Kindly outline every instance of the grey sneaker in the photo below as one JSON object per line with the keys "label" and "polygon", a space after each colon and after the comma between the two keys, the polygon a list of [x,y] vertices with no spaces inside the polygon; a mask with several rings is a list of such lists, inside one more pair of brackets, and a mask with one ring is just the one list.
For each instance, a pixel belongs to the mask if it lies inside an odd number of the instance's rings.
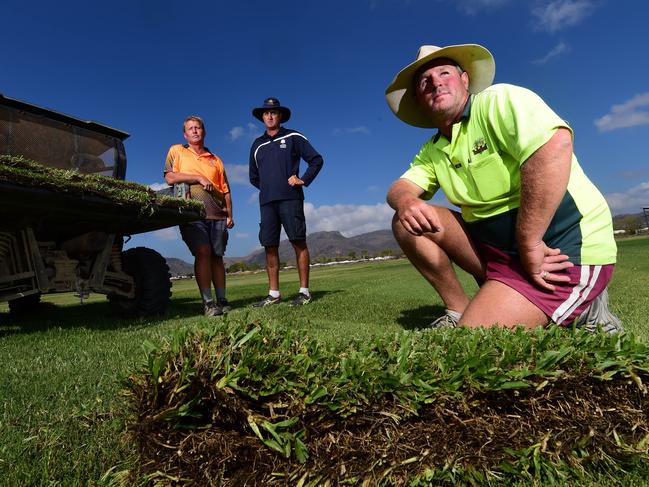
{"label": "grey sneaker", "polygon": [[224,313],[228,313],[232,309],[230,305],[228,300],[224,298],[219,298],[221,299],[217,299],[217,304],[221,309],[223,314]]}
{"label": "grey sneaker", "polygon": [[223,314],[223,311],[219,305],[213,301],[209,301],[209,302],[204,303],[204,316],[209,317],[219,316]]}
{"label": "grey sneaker", "polygon": [[458,326],[458,320],[446,312],[445,314],[436,319],[425,328],[454,328]]}
{"label": "grey sneaker", "polygon": [[264,298],[264,299],[257,303],[252,306],[255,307],[266,307],[266,306],[279,304],[281,301],[281,296],[277,297],[273,297],[269,295]]}
{"label": "grey sneaker", "polygon": [[303,293],[299,293],[297,297],[291,302],[291,306],[300,306],[308,304],[311,300],[311,296]]}
{"label": "grey sneaker", "polygon": [[574,325],[578,328],[583,328],[587,331],[592,332],[596,332],[600,326],[604,333],[613,334],[620,333],[624,331],[621,320],[609,310],[608,303],[608,292],[606,287],[604,290],[579,317],[575,320]]}

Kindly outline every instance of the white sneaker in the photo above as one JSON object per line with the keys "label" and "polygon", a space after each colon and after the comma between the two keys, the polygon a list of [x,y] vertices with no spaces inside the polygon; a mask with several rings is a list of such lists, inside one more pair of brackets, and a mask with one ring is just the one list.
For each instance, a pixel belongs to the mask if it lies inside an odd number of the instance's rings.
{"label": "white sneaker", "polygon": [[594,333],[600,328],[604,333],[613,334],[620,333],[624,331],[621,320],[609,310],[608,303],[608,292],[606,287],[604,290],[579,317],[575,320],[574,325],[578,328],[583,328],[588,331]]}
{"label": "white sneaker", "polygon": [[458,326],[458,320],[447,312],[445,314],[436,319],[425,328],[454,328]]}
{"label": "white sneaker", "polygon": [[210,302],[204,303],[204,316],[209,317],[219,316],[223,314],[223,311],[219,305],[213,301],[208,301]]}

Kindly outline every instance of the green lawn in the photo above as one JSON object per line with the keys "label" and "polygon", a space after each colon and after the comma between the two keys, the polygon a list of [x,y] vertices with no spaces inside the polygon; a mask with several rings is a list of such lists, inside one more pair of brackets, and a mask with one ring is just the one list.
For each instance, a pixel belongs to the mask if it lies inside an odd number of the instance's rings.
{"label": "green lawn", "polygon": [[[127,470],[134,460],[134,447],[122,441],[122,379],[139,365],[144,358],[143,343],[147,340],[157,344],[179,327],[209,326],[209,320],[201,316],[201,304],[193,281],[175,281],[172,308],[165,319],[127,321],[113,319],[104,296],[93,296],[81,305],[70,295],[47,296],[37,315],[17,321],[7,313],[6,304],[0,307],[0,485],[83,485],[104,484],[119,477],[118,472]],[[296,309],[284,304],[266,309],[254,309],[249,306],[263,297],[267,291],[265,273],[228,276],[228,296],[234,308],[227,319],[288,324],[306,334],[326,340],[372,339],[377,336],[417,327],[429,322],[443,311],[440,300],[406,260],[317,268],[312,269],[312,290],[315,300],[308,306]],[[636,238],[619,242],[619,263],[610,289],[611,307],[622,319],[627,330],[649,343],[649,330],[646,317],[649,305],[649,238]],[[298,290],[296,271],[281,273],[283,297],[288,302]],[[477,289],[471,278],[463,276],[467,288]],[[627,484],[642,485],[642,481],[629,477]]]}

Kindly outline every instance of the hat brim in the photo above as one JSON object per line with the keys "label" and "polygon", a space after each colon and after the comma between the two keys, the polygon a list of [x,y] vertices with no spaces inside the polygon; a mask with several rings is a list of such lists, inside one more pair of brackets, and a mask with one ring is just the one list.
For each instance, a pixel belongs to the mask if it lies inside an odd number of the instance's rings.
{"label": "hat brim", "polygon": [[453,60],[469,75],[469,93],[477,93],[482,91],[492,84],[495,76],[495,61],[489,50],[477,44],[464,44],[443,47],[419,59],[402,69],[388,86],[385,93],[387,102],[394,114],[404,122],[417,127],[428,128],[434,128],[433,122],[417,101],[414,91],[413,79],[418,70],[424,65],[435,59],[446,58]]}
{"label": "hat brim", "polygon": [[262,107],[256,108],[252,110],[252,115],[259,120],[263,122],[263,112],[271,110],[276,110],[280,112],[282,116],[281,122],[285,123],[290,119],[291,111],[286,107],[279,107]]}

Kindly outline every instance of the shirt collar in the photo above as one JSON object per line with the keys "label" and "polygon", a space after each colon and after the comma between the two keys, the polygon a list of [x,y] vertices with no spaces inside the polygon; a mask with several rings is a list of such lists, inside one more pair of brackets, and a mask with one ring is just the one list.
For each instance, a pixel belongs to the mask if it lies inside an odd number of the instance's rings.
{"label": "shirt collar", "polygon": [[[468,98],[466,103],[465,104],[464,109],[459,121],[455,123],[459,123],[466,119],[468,120],[470,118],[471,108],[473,98],[474,94],[471,94]],[[442,135],[440,131],[438,130],[434,137],[433,142],[434,143],[436,143]]]}
{"label": "shirt collar", "polygon": [[282,126],[280,126],[279,131],[275,135],[271,137],[267,132],[268,131],[264,130],[263,137],[266,139],[273,140],[283,135],[286,131],[286,129]]}
{"label": "shirt collar", "polygon": [[198,154],[188,145],[190,144],[183,144],[183,147],[188,150],[200,157],[203,156],[210,154],[208,155],[213,155],[207,146],[203,146],[204,151],[202,154]]}

